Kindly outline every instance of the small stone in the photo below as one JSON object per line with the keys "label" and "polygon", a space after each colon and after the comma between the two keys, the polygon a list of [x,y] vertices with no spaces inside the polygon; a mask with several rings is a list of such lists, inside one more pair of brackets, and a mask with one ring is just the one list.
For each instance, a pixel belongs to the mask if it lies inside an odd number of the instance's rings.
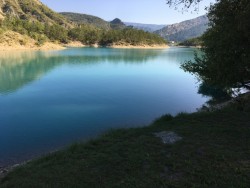
{"label": "small stone", "polygon": [[182,137],[181,137],[174,132],[172,131],[161,131],[163,132],[154,133],[155,136],[159,138],[161,138],[162,142],[165,144],[173,144],[178,141],[182,139]]}
{"label": "small stone", "polygon": [[1,169],[0,172],[0,174],[4,174],[8,172],[6,169]]}

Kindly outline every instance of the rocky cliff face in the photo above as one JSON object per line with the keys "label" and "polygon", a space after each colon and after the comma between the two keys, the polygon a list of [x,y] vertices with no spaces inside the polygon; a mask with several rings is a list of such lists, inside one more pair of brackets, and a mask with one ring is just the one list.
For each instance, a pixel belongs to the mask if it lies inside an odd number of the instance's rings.
{"label": "rocky cliff face", "polygon": [[0,19],[3,19],[8,16],[16,17],[21,19],[28,20],[35,20],[40,22],[47,23],[63,25],[69,28],[71,24],[61,15],[57,13],[56,13],[43,4],[38,0],[0,0]]}
{"label": "rocky cliff face", "polygon": [[198,37],[202,35],[206,30],[208,27],[208,19],[206,15],[198,17],[197,18],[174,24],[170,25],[168,25],[165,27],[159,30],[155,31],[156,34],[158,34],[164,38],[171,41],[183,41],[187,39]]}

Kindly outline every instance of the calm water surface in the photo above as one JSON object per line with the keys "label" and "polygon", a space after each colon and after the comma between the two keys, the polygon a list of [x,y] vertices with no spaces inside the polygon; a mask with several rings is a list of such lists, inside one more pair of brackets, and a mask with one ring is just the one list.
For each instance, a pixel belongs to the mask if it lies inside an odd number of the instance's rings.
{"label": "calm water surface", "polygon": [[193,58],[193,49],[183,48],[173,48],[162,50],[111,49],[101,48],[79,48],[60,51],[46,52],[0,52],[0,166],[13,164],[61,147],[76,141],[85,140],[113,128],[145,126],[161,115],[169,113],[174,115],[179,112],[192,112],[208,100],[197,93],[197,82],[193,76],[180,69],[180,63]]}

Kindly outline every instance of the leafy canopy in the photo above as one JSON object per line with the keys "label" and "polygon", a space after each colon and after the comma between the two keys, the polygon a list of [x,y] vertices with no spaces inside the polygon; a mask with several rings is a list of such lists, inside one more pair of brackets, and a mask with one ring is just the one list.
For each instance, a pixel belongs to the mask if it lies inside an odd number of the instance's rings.
{"label": "leafy canopy", "polygon": [[194,8],[194,11],[198,11],[199,7],[198,4],[199,6],[199,2],[203,1],[201,0],[166,0],[166,3],[171,7],[175,7],[177,9],[178,9],[177,7],[181,7],[182,12],[183,11],[187,11],[185,10],[192,8],[190,7]]}
{"label": "leafy canopy", "polygon": [[218,0],[217,3],[210,7],[208,16],[210,23],[210,27],[202,38],[203,46],[202,50],[204,53],[201,57],[196,54],[194,62],[190,61],[182,65],[183,69],[196,75],[201,80],[207,84],[229,89],[235,87],[247,87],[246,83],[250,83],[250,24],[249,20],[250,16],[250,0]]}

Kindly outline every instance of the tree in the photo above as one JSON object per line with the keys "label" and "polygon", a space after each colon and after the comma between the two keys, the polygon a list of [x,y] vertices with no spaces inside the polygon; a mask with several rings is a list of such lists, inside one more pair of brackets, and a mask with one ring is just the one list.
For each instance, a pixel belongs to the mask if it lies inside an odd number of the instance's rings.
{"label": "tree", "polygon": [[210,27],[205,33],[202,38],[203,46],[202,51],[205,53],[201,56],[196,55],[194,61],[189,61],[182,65],[183,69],[196,75],[199,79],[207,84],[228,89],[238,87],[243,87],[250,88],[246,85],[250,82],[250,24],[249,20],[250,16],[250,0],[218,0],[216,4],[212,5],[209,9],[208,17],[210,22]]}
{"label": "tree", "polygon": [[51,40],[57,40],[61,42],[66,43],[67,41],[68,35],[68,31],[63,27],[56,24],[53,25],[45,24],[45,27],[44,32],[47,37]]}
{"label": "tree", "polygon": [[171,7],[175,7],[177,10],[177,7],[181,6],[182,11],[189,9],[190,9],[191,6],[193,6],[194,10],[197,11],[199,7],[199,5],[198,7],[199,3],[203,0],[166,0],[166,3]]}

